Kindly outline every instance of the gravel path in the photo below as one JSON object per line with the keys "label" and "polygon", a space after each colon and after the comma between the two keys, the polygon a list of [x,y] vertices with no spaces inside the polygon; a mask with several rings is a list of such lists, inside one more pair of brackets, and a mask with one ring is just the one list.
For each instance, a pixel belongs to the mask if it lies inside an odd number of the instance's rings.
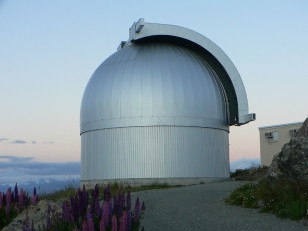
{"label": "gravel path", "polygon": [[132,193],[132,203],[138,195],[140,200],[144,200],[146,204],[145,219],[141,221],[146,231],[185,231],[211,230],[225,231],[234,230],[238,231],[243,230],[247,231],[254,230],[285,231],[308,230],[308,226],[305,226],[297,222],[278,218],[271,214],[264,214],[260,213],[255,209],[248,209],[235,206],[226,205],[223,200],[236,188],[245,183],[244,182],[227,181],[229,182],[214,183],[159,190],[154,190]]}

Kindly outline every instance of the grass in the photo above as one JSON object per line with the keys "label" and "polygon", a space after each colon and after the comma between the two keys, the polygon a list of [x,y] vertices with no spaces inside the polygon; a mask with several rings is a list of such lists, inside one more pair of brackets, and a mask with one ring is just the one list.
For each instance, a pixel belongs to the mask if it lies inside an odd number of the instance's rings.
{"label": "grass", "polygon": [[246,184],[234,190],[231,194],[225,201],[229,204],[241,206],[247,208],[258,208],[260,212],[265,212],[272,213],[282,218],[288,218],[294,220],[299,220],[304,218],[308,218],[307,214],[308,204],[308,185],[304,183],[300,182],[292,182],[287,179],[280,179],[275,181],[271,181],[265,178],[256,183],[252,183]]}
{"label": "grass", "polygon": [[230,178],[235,180],[238,181],[255,181],[261,179],[267,173],[268,169],[268,167],[266,166],[260,167],[262,166],[252,166],[248,169],[241,170],[243,169],[238,169],[234,172],[230,174]]}
{"label": "grass", "polygon": [[[148,190],[161,189],[165,189],[177,187],[183,187],[179,185],[171,186],[167,184],[156,184],[156,183],[146,186],[137,187],[133,187],[127,186],[129,187],[123,187],[123,186],[116,183],[111,185],[110,186],[110,187],[112,195],[118,194],[119,190],[126,192],[124,193],[131,192],[136,192]],[[64,199],[68,199],[72,196],[76,196],[77,194],[77,189],[73,185],[69,185],[64,189],[60,190],[50,193],[45,193],[40,195],[40,200],[51,200],[55,202],[62,201],[66,200]],[[102,191],[107,187],[100,186],[98,190]],[[89,195],[91,195],[90,192]]]}

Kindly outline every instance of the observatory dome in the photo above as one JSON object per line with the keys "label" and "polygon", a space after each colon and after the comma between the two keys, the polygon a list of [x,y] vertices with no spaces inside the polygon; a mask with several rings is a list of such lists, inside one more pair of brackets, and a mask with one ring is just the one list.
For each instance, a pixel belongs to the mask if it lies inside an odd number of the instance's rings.
{"label": "observatory dome", "polygon": [[180,46],[166,43],[147,43],[128,46],[115,53],[99,66],[91,78],[86,88],[82,102],[81,111],[81,133],[100,129],[139,126],[155,126],[159,125],[208,127],[228,130],[227,124],[225,100],[222,89],[219,82],[214,75],[207,63],[194,52]]}
{"label": "observatory dome", "polygon": [[224,52],[210,40],[196,32],[182,27],[160,24],[146,23],[141,19],[130,28],[129,40],[121,43],[117,51],[103,62],[96,70],[90,79],[84,93],[81,105],[80,118],[81,150],[81,183],[90,186],[97,184],[119,183],[133,185],[143,185],[155,183],[182,184],[190,184],[227,179],[229,178],[229,125],[243,125],[255,119],[255,114],[248,114],[248,104],[245,89],[240,76],[232,62]]}

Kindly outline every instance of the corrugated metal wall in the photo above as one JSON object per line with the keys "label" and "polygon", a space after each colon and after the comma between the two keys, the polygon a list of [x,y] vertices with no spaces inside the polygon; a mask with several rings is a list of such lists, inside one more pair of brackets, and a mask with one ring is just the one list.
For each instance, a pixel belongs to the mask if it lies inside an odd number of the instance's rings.
{"label": "corrugated metal wall", "polygon": [[197,127],[157,126],[143,127],[130,127],[106,129],[86,132],[81,135],[81,164],[82,162],[81,176],[81,180],[108,179],[135,178],[155,178],[178,177],[229,177],[229,148],[228,131],[217,129]]}

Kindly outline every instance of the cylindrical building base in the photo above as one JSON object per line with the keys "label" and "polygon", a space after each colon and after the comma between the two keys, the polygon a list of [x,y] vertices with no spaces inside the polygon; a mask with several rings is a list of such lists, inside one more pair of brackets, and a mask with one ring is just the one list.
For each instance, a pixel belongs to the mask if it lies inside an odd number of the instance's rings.
{"label": "cylindrical building base", "polygon": [[132,127],[105,129],[87,132],[82,134],[81,138],[82,142],[81,159],[81,178],[82,182],[103,180],[128,179],[151,179],[151,183],[158,179],[185,179],[228,178],[230,173],[229,160],[229,148],[228,131],[211,128],[170,126],[152,126],[150,127]]}

